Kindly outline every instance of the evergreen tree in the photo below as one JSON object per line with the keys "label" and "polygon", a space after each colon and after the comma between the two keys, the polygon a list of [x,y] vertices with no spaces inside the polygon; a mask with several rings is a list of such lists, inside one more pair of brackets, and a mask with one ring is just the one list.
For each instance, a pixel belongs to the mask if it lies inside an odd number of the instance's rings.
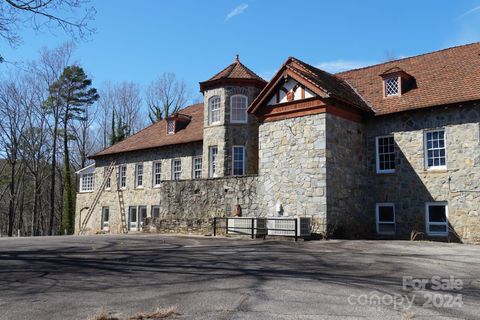
{"label": "evergreen tree", "polygon": [[117,141],[116,132],[117,129],[115,125],[115,110],[112,110],[112,119],[111,126],[110,141],[110,145],[114,145]]}
{"label": "evergreen tree", "polygon": [[64,209],[62,223],[62,231],[65,230],[70,234],[74,232],[75,196],[75,186],[72,180],[72,172],[70,163],[69,144],[71,137],[69,130],[72,121],[86,121],[85,114],[86,108],[98,100],[99,96],[95,88],[91,88],[92,82],[86,75],[84,71],[81,67],[73,65],[65,68],[59,79],[50,86],[49,91],[50,95],[46,103],[47,107],[56,103],[61,105],[60,113],[63,127],[62,133],[63,137],[64,157],[64,172],[65,176],[64,191]]}

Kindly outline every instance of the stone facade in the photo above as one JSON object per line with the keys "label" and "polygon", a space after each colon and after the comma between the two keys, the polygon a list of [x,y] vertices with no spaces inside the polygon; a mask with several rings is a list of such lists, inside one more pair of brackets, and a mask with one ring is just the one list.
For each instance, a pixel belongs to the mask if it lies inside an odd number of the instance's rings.
{"label": "stone facade", "polygon": [[365,150],[365,128],[363,124],[345,119],[331,114],[326,114],[326,178],[327,218],[329,230],[334,236],[362,238],[372,234],[373,226],[364,228],[363,223],[370,215],[365,206],[366,192],[368,194],[366,165],[367,161]]}
{"label": "stone facade", "polygon": [[[262,211],[257,214],[263,216],[305,216],[312,217],[315,225],[319,226],[316,231],[320,232],[324,231],[327,209],[326,176],[327,172],[326,161],[326,118],[325,113],[313,116],[289,119],[265,123],[260,126],[259,139],[259,171],[258,196]],[[281,208],[281,213],[276,211]]]}
{"label": "stone facade", "polygon": [[[245,169],[247,175],[258,173],[258,122],[255,116],[247,114],[247,123],[231,123],[230,109],[231,97],[235,95],[242,95],[247,97],[247,103],[250,104],[258,94],[260,90],[254,87],[227,86],[204,91],[204,123],[203,158],[205,164],[203,170],[203,177],[208,179],[210,166],[209,151],[210,146],[217,146],[218,150],[217,161],[217,176],[220,177],[232,175],[232,147],[238,145],[245,146],[245,152],[246,156]],[[210,99],[216,96],[220,97],[220,122],[212,124],[209,123],[209,112],[208,107]]]}
{"label": "stone facade", "polygon": [[[367,156],[368,174],[367,211],[370,217],[367,223],[373,227],[375,220],[375,203],[386,202],[395,203],[397,231],[395,237],[409,238],[412,231],[426,232],[425,202],[444,201],[448,203],[448,221],[453,229],[450,236],[453,241],[457,236],[464,241],[477,241],[480,237],[480,182],[480,104],[469,104],[462,106],[456,106],[449,108],[435,108],[374,118],[366,122]],[[430,171],[425,169],[424,154],[424,131],[434,129],[445,129],[446,155],[447,165],[445,170]],[[375,137],[390,134],[394,136],[396,155],[396,168],[394,173],[384,174],[376,174]]]}

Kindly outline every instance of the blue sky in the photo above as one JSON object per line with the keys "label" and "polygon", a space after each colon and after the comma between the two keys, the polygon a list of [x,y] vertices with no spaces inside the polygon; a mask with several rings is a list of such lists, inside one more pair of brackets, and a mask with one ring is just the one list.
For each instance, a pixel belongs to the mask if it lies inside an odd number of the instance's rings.
{"label": "blue sky", "polygon": [[[97,8],[96,20],[91,25],[98,30],[89,40],[78,43],[75,57],[92,77],[96,86],[100,88],[104,81],[133,81],[145,86],[158,75],[166,71],[175,72],[178,77],[185,80],[193,92],[198,93],[198,82],[207,79],[233,61],[235,53],[239,53],[241,61],[257,73],[268,80],[288,56],[294,56],[314,65],[332,72],[382,62],[387,56],[404,57],[480,40],[480,0],[446,1],[433,0],[371,1],[284,1],[250,0],[158,1],[95,0],[91,3]],[[55,47],[67,39],[63,34],[37,33],[29,30],[22,32],[24,42],[16,49],[9,48],[5,42],[0,42],[0,51],[6,60],[15,61],[34,59],[42,46]],[[0,68],[0,73],[5,72],[9,64],[2,64]]]}

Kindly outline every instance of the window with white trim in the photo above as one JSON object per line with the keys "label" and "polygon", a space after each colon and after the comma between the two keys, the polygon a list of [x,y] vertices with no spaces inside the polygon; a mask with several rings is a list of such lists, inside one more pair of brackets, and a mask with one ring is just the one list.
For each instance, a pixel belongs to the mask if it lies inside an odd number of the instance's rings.
{"label": "window with white trim", "polygon": [[[111,188],[111,176],[107,178],[105,185],[105,190],[110,190]],[[108,173],[108,169],[109,169],[108,167],[104,167],[104,179],[105,179]]]}
{"label": "window with white trim", "polygon": [[80,181],[80,192],[90,192],[94,191],[94,173],[84,173],[86,174],[81,174]]}
{"label": "window with white trim", "polygon": [[215,96],[211,98],[210,97],[208,106],[209,114],[209,124],[213,124],[221,122],[220,121],[220,98],[219,96]]}
{"label": "window with white trim", "polygon": [[161,163],[160,161],[156,161],[154,162],[153,163],[153,168],[152,173],[153,171],[153,186],[156,187],[160,185],[161,181]]}
{"label": "window with white trim", "polygon": [[243,146],[233,146],[232,151],[233,164],[232,169],[232,174],[235,175],[244,175],[245,173],[245,147]]}
{"label": "window with white trim", "polygon": [[108,229],[109,225],[109,208],[108,206],[106,207],[102,207],[102,229],[104,230]]}
{"label": "window with white trim", "polygon": [[395,142],[393,136],[381,136],[376,138],[376,173],[391,173],[395,172]]}
{"label": "window with white trim", "polygon": [[179,159],[173,159],[172,162],[172,179],[175,180],[180,180],[181,176],[181,160]]}
{"label": "window with white trim", "polygon": [[387,97],[390,96],[398,96],[400,87],[399,84],[399,77],[397,76],[393,76],[395,77],[389,77],[384,80],[385,86],[385,94]]}
{"label": "window with white trim", "polygon": [[193,159],[193,178],[196,179],[200,179],[202,174],[202,157],[196,157],[194,158]]}
{"label": "window with white trim", "polygon": [[424,136],[425,146],[425,163],[426,169],[446,169],[446,158],[445,135],[445,129],[440,130],[426,131]]}
{"label": "window with white trim", "polygon": [[168,119],[167,122],[167,132],[168,134],[172,134],[175,133],[175,120],[173,119]]}
{"label": "window with white trim", "polygon": [[119,187],[122,189],[126,188],[127,170],[127,166],[125,165],[121,165],[119,168]]}
{"label": "window with white trim", "polygon": [[157,219],[160,218],[160,206],[156,205],[155,205],[151,207],[151,216],[153,219]]}
{"label": "window with white trim", "polygon": [[135,174],[135,187],[138,188],[142,188],[143,186],[143,163],[138,163],[137,165],[136,163]]}
{"label": "window with white trim", "polygon": [[217,177],[217,165],[218,151],[218,147],[216,146],[210,146],[209,149],[209,177]]}
{"label": "window with white trim", "polygon": [[392,203],[376,203],[376,229],[378,234],[395,234],[396,227],[395,216],[395,205]]}
{"label": "window with white trim", "polygon": [[447,202],[430,202],[426,204],[426,231],[428,235],[437,236],[444,236],[448,235],[448,206]]}
{"label": "window with white trim", "polygon": [[233,95],[230,99],[230,118],[232,123],[247,123],[247,111],[248,99],[246,96],[242,95]]}

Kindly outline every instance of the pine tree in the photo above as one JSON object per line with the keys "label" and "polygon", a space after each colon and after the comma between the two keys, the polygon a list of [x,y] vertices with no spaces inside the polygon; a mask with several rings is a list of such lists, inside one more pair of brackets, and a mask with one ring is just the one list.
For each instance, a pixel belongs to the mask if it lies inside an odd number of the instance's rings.
{"label": "pine tree", "polygon": [[115,110],[112,110],[112,121],[111,126],[110,141],[110,145],[114,145],[117,141],[116,132],[117,129],[115,125]]}
{"label": "pine tree", "polygon": [[72,181],[72,172],[70,163],[69,142],[73,137],[69,134],[70,123],[74,120],[81,121],[86,121],[85,114],[86,108],[95,102],[99,97],[96,89],[91,87],[92,81],[86,75],[84,71],[81,67],[73,65],[66,67],[58,80],[50,86],[49,91],[50,95],[46,103],[47,107],[55,103],[59,103],[61,107],[60,111],[63,128],[62,133],[63,137],[64,157],[64,172],[65,176],[64,191],[64,209],[62,223],[62,231],[66,230],[69,234],[73,233],[74,229],[75,199],[75,187]]}

